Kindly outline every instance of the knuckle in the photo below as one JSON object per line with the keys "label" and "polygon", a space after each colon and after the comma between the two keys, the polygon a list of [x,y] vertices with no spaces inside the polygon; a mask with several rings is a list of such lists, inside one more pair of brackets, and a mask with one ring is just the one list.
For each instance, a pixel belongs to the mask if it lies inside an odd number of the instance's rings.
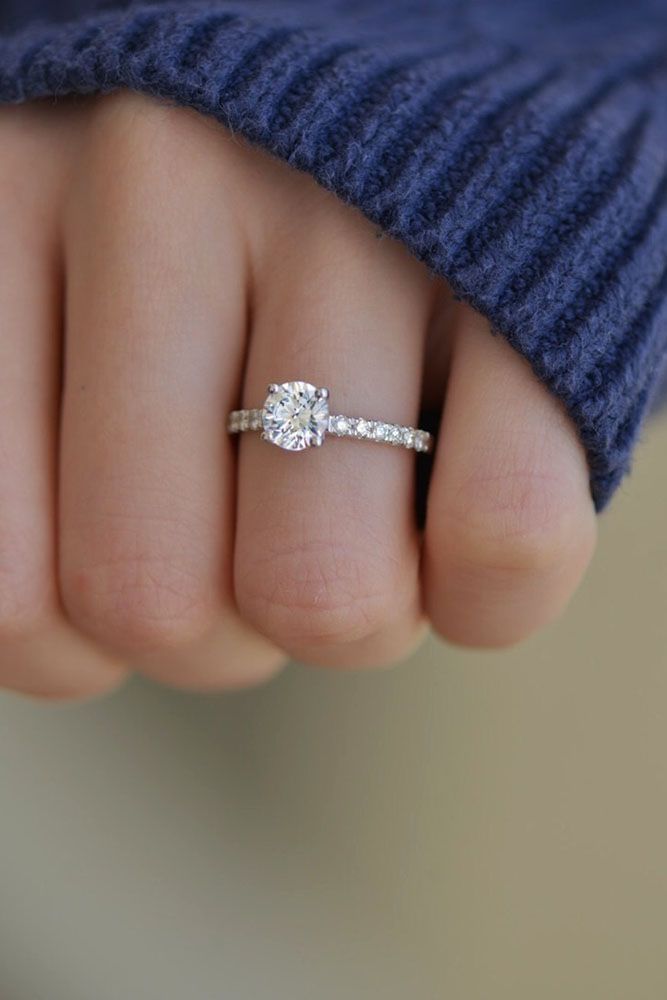
{"label": "knuckle", "polygon": [[362,548],[325,539],[275,544],[275,540],[262,558],[239,568],[236,581],[237,599],[241,611],[260,631],[285,648],[324,647],[348,643],[374,634],[391,620],[395,589],[392,584],[397,572],[383,564],[384,560]]}
{"label": "knuckle", "polygon": [[449,560],[467,567],[515,576],[537,576],[548,575],[571,561],[582,562],[590,557],[595,539],[595,521],[592,505],[585,506],[567,483],[549,476],[530,472],[469,479],[452,497],[445,510],[442,526],[442,546]]}
{"label": "knuckle", "polygon": [[125,652],[146,652],[186,644],[202,636],[208,628],[213,616],[211,597],[205,593],[198,577],[172,557],[140,554],[136,556],[124,556],[74,572],[64,587],[64,599],[68,613],[74,625],[109,645]]}

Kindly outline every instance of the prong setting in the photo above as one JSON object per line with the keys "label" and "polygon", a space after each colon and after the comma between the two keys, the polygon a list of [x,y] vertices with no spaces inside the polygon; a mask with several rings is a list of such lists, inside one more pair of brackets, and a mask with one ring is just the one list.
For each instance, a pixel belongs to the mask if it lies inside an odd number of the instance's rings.
{"label": "prong setting", "polygon": [[328,392],[323,396],[318,388],[312,384],[300,380],[270,386],[271,390],[265,400],[262,419],[263,429],[267,440],[279,447],[291,451],[300,451],[312,446],[320,446],[328,424],[329,415]]}

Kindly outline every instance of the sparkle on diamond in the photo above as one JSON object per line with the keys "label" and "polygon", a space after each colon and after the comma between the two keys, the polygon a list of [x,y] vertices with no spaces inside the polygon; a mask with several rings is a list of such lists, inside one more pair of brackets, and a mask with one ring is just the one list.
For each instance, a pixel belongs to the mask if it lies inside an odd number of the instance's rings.
{"label": "sparkle on diamond", "polygon": [[263,417],[263,428],[266,439],[284,449],[296,451],[321,443],[328,424],[329,411],[328,400],[317,395],[318,391],[316,386],[302,381],[294,381],[278,385],[273,392],[269,392],[264,404]]}

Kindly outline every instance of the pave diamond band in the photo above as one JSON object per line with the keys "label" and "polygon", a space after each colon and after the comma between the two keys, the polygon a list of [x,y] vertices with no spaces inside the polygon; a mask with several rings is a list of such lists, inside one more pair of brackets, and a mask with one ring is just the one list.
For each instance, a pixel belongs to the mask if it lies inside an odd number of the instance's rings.
{"label": "pave diamond band", "polygon": [[327,433],[337,436],[388,444],[425,453],[432,450],[433,438],[429,432],[408,426],[329,412],[329,391],[325,388],[319,388],[309,383],[297,381],[279,384],[270,384],[263,408],[233,410],[228,417],[228,430],[231,434],[248,431],[260,431],[264,439],[286,450],[296,451],[322,444]]}

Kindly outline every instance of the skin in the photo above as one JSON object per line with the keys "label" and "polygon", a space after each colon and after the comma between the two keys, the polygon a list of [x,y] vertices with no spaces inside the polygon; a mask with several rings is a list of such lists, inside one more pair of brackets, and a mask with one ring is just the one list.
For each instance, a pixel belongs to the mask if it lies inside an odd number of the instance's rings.
{"label": "skin", "polygon": [[[313,182],[197,115],[125,93],[103,98],[1,110],[0,122],[0,346],[0,686],[40,697],[82,699],[114,689],[132,669],[177,687],[211,691],[255,684],[274,676],[289,654],[318,666],[381,666],[407,657],[430,623],[445,639],[468,646],[500,647],[516,643],[558,616],[575,589],[593,552],[596,530],[585,458],[574,427],[521,358],[468,306],[453,303],[445,287],[401,247]],[[292,456],[252,435],[233,440],[224,433],[225,413],[237,406],[261,405],[268,383],[294,378],[330,386],[335,410],[413,424],[422,399],[443,409],[423,535],[415,527],[412,452],[330,438],[324,448]]]}

